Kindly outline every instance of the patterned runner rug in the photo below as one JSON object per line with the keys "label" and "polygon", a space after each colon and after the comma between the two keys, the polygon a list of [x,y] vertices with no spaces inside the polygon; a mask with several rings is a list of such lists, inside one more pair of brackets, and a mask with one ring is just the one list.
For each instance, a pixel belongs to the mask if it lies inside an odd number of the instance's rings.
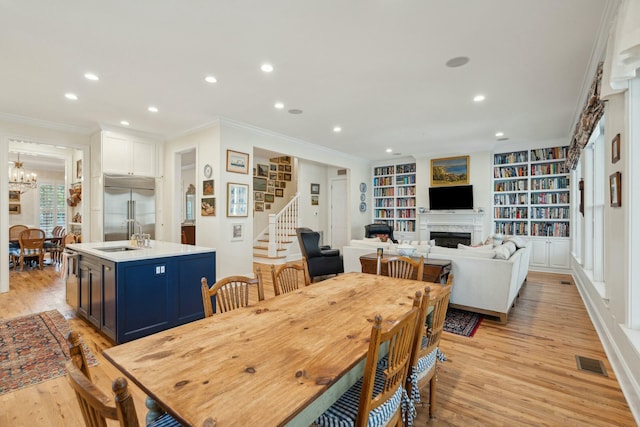
{"label": "patterned runner rug", "polygon": [[[70,358],[66,337],[70,331],[70,327],[60,312],[53,310],[45,312],[9,319],[0,319],[0,395],[15,390],[61,376],[66,374],[65,364]],[[85,345],[89,366],[95,366],[97,362],[94,356]]]}
{"label": "patterned runner rug", "polygon": [[473,337],[481,323],[482,319],[482,315],[475,313],[448,307],[444,328],[444,331],[468,337]]}

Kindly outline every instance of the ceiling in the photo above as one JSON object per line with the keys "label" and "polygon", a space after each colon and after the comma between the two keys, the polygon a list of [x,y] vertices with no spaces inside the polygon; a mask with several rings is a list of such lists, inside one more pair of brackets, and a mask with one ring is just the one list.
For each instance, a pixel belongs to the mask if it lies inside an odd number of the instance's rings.
{"label": "ceiling", "polygon": [[[164,0],[67,0],[63,2],[1,0],[0,5],[0,118],[36,121],[88,133],[103,127],[122,127],[121,120],[128,120],[130,129],[169,139],[222,118],[373,160],[388,158],[387,147],[397,154],[423,155],[501,149],[511,143],[566,139],[568,144],[572,128],[593,75],[589,68],[601,34],[607,33],[602,24],[615,2],[611,0],[329,0],[317,1],[285,0],[260,1]],[[444,63],[458,55],[471,58],[467,65],[450,69]],[[274,71],[266,74],[259,69],[262,63],[272,63]],[[90,71],[101,79],[91,82],[82,76]],[[216,76],[217,84],[203,81],[206,75]],[[77,95],[76,102],[63,97],[68,91]],[[476,94],[485,94],[485,102],[473,102]],[[496,132],[504,132],[505,141],[496,141]],[[151,104],[160,109],[156,114],[146,110]],[[302,114],[289,114],[289,109],[302,109]],[[285,104],[282,110],[274,108],[275,101]],[[333,132],[334,125],[343,127],[340,133]]]}

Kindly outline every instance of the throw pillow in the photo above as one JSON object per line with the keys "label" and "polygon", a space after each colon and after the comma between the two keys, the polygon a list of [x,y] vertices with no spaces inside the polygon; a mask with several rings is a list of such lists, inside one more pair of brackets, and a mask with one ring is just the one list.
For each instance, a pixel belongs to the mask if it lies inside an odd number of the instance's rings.
{"label": "throw pillow", "polygon": [[497,259],[501,259],[505,260],[509,259],[510,255],[509,249],[504,245],[499,245],[501,246],[497,246],[494,250],[495,252],[495,258]]}
{"label": "throw pillow", "polygon": [[517,249],[515,243],[511,241],[506,241],[502,246],[507,248],[509,252],[509,256],[513,255],[516,251]]}
{"label": "throw pillow", "polygon": [[512,236],[508,237],[507,241],[510,241],[514,243],[517,249],[520,249],[526,247],[528,243],[528,240],[522,237],[518,236]]}

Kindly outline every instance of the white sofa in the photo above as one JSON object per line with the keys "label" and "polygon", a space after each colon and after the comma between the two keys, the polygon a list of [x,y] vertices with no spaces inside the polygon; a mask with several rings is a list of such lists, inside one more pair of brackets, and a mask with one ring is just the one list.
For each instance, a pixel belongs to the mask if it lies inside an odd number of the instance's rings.
{"label": "white sofa", "polygon": [[[416,255],[424,255],[428,258],[451,260],[454,280],[450,301],[451,306],[492,316],[498,317],[502,323],[506,323],[509,311],[514,304],[521,288],[527,277],[530,252],[529,245],[523,246],[524,241],[519,243],[520,248],[506,259],[495,259],[495,249],[456,249],[425,245],[416,245]],[[388,243],[360,240],[352,240],[348,246],[343,247],[345,272],[361,271],[359,257],[365,254],[374,253],[378,247],[382,247],[385,253],[396,253],[394,244]]]}

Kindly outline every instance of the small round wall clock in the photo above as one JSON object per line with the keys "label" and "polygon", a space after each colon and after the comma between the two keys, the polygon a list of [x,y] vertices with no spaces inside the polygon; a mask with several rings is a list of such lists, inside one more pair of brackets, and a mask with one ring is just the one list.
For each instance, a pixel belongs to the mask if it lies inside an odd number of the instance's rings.
{"label": "small round wall clock", "polygon": [[204,175],[206,178],[210,178],[212,174],[212,169],[211,165],[207,164],[204,167]]}

